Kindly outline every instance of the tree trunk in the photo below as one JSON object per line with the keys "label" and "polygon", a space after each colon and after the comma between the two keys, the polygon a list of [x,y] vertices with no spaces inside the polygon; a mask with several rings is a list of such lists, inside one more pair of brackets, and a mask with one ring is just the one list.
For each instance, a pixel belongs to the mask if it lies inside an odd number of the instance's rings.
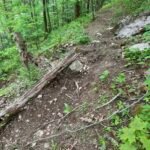
{"label": "tree trunk", "polygon": [[75,4],[75,18],[76,18],[80,17],[81,13],[80,1],[78,0],[77,0]]}
{"label": "tree trunk", "polygon": [[49,32],[47,19],[46,8],[46,0],[43,0],[43,15],[44,29],[45,33],[48,33]]}
{"label": "tree trunk", "polygon": [[87,13],[91,12],[90,11],[90,0],[87,0]]}

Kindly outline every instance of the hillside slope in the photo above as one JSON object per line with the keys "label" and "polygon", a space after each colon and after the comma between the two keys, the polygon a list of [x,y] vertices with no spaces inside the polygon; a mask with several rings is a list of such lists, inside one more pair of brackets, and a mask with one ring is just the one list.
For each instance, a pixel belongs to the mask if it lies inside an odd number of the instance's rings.
{"label": "hillside slope", "polygon": [[[118,109],[126,104],[130,104],[133,102],[129,99],[134,99],[137,95],[133,92],[129,93],[129,86],[134,86],[135,91],[141,92],[138,86],[143,81],[144,77],[145,68],[139,68],[135,69],[132,67],[125,67],[125,61],[122,56],[122,45],[126,45],[124,41],[116,38],[114,34],[111,30],[111,26],[113,15],[113,10],[103,10],[98,13],[95,20],[88,25],[86,31],[93,41],[87,45],[79,45],[72,47],[78,53],[80,53],[79,61],[84,65],[85,69],[81,72],[72,72],[69,68],[65,70],[51,83],[40,92],[39,95],[26,105],[23,111],[16,116],[11,121],[0,134],[0,150],[7,150],[15,149],[22,150],[55,150],[59,149],[70,150],[97,150],[102,143],[103,146],[103,139],[106,139],[107,143],[107,149],[118,149],[114,146],[117,141],[116,137],[119,124],[116,124],[117,118],[109,119],[109,116],[118,110]],[[113,88],[113,82],[120,73],[123,73],[126,77],[126,82]],[[127,124],[128,118],[124,117],[122,124]],[[100,76],[105,70],[104,76],[102,80]],[[122,94],[118,94],[120,90],[124,90]],[[69,113],[68,116],[64,114]],[[95,122],[99,122],[96,125]],[[102,123],[101,122],[104,119]]]}

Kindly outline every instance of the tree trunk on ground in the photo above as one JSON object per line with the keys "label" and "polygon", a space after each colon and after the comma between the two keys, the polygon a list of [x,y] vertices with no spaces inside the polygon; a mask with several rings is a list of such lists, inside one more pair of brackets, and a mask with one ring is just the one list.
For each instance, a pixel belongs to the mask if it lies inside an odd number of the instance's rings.
{"label": "tree trunk on ground", "polygon": [[56,68],[46,74],[45,75],[33,88],[28,91],[23,95],[19,98],[14,101],[14,103],[9,106],[5,109],[0,112],[0,128],[4,127],[10,120],[12,116],[16,115],[16,114],[22,110],[26,103],[34,97],[48,84],[54,79],[55,79],[58,74],[67,67],[73,62],[77,59],[78,55],[78,54],[71,53],[71,54],[66,57]]}

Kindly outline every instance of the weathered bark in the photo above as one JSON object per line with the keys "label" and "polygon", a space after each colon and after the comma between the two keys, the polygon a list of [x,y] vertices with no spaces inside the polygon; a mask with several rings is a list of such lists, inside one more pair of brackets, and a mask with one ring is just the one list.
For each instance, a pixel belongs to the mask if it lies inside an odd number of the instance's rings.
{"label": "weathered bark", "polygon": [[38,65],[31,54],[31,52],[30,54],[27,50],[27,46],[25,41],[22,36],[19,32],[15,32],[13,35],[13,38],[16,43],[16,44],[18,48],[18,50],[20,54],[21,59],[23,63],[26,67],[28,70],[29,68],[29,63],[32,63],[36,65],[37,66]]}
{"label": "weathered bark", "polygon": [[74,61],[75,61],[78,56],[78,54],[71,53],[71,54],[64,59],[56,68],[46,74],[45,75],[33,88],[28,91],[23,95],[19,98],[16,99],[13,104],[12,104],[5,109],[0,112],[0,128],[5,126],[8,123],[12,116],[16,115],[16,114],[22,110],[26,103],[34,97],[48,84],[63,70],[68,66]]}

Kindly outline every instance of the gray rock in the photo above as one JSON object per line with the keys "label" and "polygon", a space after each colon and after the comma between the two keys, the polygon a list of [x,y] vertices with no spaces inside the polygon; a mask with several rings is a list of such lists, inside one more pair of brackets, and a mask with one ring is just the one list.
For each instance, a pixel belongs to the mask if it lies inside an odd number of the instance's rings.
{"label": "gray rock", "polygon": [[44,149],[49,149],[50,148],[50,144],[48,143],[44,143]]}
{"label": "gray rock", "polygon": [[128,48],[131,50],[135,50],[144,51],[142,50],[146,49],[150,48],[150,44],[148,43],[139,43],[134,45]]}
{"label": "gray rock", "polygon": [[69,67],[72,71],[79,72],[81,72],[84,66],[79,60],[77,60],[73,62]]}
{"label": "gray rock", "polygon": [[141,31],[146,25],[150,24],[150,16],[143,16],[139,18],[138,18],[132,22],[127,25],[125,24],[122,28],[117,34],[117,37],[122,38],[129,37],[133,35],[135,35],[141,32]]}
{"label": "gray rock", "polygon": [[39,99],[40,99],[44,96],[41,94],[36,97]]}

